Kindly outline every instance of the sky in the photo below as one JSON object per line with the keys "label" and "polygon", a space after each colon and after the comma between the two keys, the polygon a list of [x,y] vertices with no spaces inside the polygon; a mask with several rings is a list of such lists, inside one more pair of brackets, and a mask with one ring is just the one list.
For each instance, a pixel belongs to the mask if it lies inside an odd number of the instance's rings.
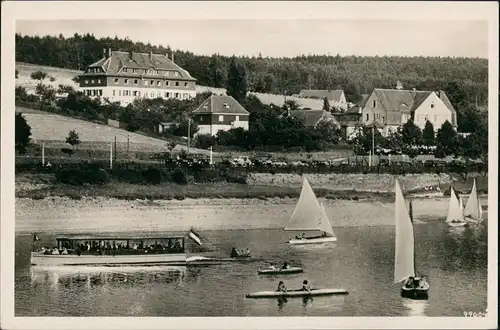
{"label": "sky", "polygon": [[38,36],[63,34],[66,38],[76,34],[92,33],[97,37],[127,37],[134,41],[166,46],[199,54],[244,55],[255,56],[260,53],[265,57],[290,57],[310,54],[371,56],[375,55],[476,57],[488,58],[488,21],[474,20],[351,20],[290,19],[282,20],[258,19],[240,19],[236,20],[224,19],[210,20],[206,19],[188,20],[107,20],[73,20],[17,21],[16,32],[25,35]]}

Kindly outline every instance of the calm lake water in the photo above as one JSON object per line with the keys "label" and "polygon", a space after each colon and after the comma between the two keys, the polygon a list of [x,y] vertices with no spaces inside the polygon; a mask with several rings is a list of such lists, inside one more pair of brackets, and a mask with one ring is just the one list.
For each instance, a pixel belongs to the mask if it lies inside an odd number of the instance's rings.
{"label": "calm lake water", "polygon": [[[254,256],[264,260],[248,263],[230,263],[199,267],[168,268],[164,267],[76,268],[42,269],[30,266],[29,259],[32,236],[28,233],[16,233],[15,280],[15,316],[393,316],[416,315],[439,316],[462,316],[464,311],[484,311],[487,307],[487,226],[470,229],[449,230],[443,219],[429,219],[415,225],[417,270],[429,277],[431,287],[428,301],[412,301],[399,297],[400,284],[393,284],[394,243],[394,226],[333,227],[338,239],[334,245],[321,247],[292,247],[285,243],[294,233],[273,229],[200,231],[201,235],[216,245],[223,255],[228,255],[231,247],[250,248]],[[309,300],[290,298],[286,302],[275,299],[246,299],[244,294],[259,291],[275,290],[280,279],[290,288],[298,287],[307,278],[313,287],[347,289],[350,295],[337,297],[319,297]],[[257,276],[257,269],[266,265],[266,261],[280,263],[285,260],[304,268],[304,273],[282,277]],[[40,244],[52,246],[53,234],[43,233]]]}

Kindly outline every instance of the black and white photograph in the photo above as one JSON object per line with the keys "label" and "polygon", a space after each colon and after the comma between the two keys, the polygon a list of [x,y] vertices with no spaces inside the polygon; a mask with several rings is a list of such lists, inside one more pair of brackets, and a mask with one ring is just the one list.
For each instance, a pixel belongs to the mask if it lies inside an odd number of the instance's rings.
{"label": "black and white photograph", "polygon": [[399,328],[492,328],[497,326],[498,72],[498,3],[450,2],[132,2],[27,2],[2,3],[2,111],[1,324],[6,329],[118,328],[122,329]]}

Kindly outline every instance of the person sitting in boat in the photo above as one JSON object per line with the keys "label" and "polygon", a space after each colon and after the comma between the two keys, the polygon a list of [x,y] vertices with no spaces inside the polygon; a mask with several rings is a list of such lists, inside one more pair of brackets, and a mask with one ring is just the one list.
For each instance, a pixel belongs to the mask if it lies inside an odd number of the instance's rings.
{"label": "person sitting in boat", "polygon": [[304,280],[302,285],[302,289],[300,290],[310,292],[310,290],[311,290],[307,280]]}
{"label": "person sitting in boat", "polygon": [[230,255],[231,258],[234,258],[239,256],[239,254],[236,248],[233,247],[233,248]]}
{"label": "person sitting in boat", "polygon": [[52,253],[50,254],[55,255],[59,255],[60,254],[58,249],[57,248],[53,248]]}
{"label": "person sitting in boat", "polygon": [[289,269],[290,267],[288,263],[286,262],[285,261],[282,267],[282,269]]}
{"label": "person sitting in boat", "polygon": [[246,255],[249,256],[250,256],[250,251],[248,247],[246,250]]}
{"label": "person sitting in boat", "polygon": [[305,233],[302,233],[301,239],[305,240],[306,238]]}
{"label": "person sitting in boat", "polygon": [[407,283],[406,281],[406,285],[404,285],[408,288],[410,288],[414,287],[414,279],[413,277],[409,277]]}
{"label": "person sitting in boat", "polygon": [[285,285],[283,281],[280,281],[278,285],[278,287],[277,291],[280,292],[286,292],[287,290]]}
{"label": "person sitting in boat", "polygon": [[45,253],[46,249],[42,246],[39,251],[41,253]]}
{"label": "person sitting in boat", "polygon": [[67,249],[65,247],[61,253],[63,255],[67,255],[68,253]]}
{"label": "person sitting in boat", "polygon": [[322,237],[326,237],[327,235],[327,233],[325,232],[323,232]]}
{"label": "person sitting in boat", "polygon": [[272,264],[270,264],[269,269],[274,270],[276,270],[276,267]]}

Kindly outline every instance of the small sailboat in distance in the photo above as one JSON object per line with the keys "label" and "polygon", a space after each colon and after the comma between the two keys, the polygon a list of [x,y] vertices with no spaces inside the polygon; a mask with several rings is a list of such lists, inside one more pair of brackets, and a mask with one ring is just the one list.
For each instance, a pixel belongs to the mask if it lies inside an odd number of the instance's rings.
{"label": "small sailboat in distance", "polygon": [[450,198],[449,205],[448,214],[446,222],[447,222],[449,226],[454,227],[464,227],[468,225],[464,218],[464,210],[453,188],[454,187],[450,187]]}
{"label": "small sailboat in distance", "polygon": [[396,196],[395,203],[395,217],[396,227],[395,250],[395,258],[394,283],[398,283],[403,282],[401,293],[402,297],[414,299],[427,299],[428,296],[429,284],[423,276],[417,277],[415,271],[414,231],[413,230],[413,210],[411,201],[410,203],[410,212],[408,212],[398,181],[396,180],[395,192]]}
{"label": "small sailboat in distance", "polygon": [[478,197],[476,185],[476,180],[474,179],[473,187],[468,199],[466,206],[463,210],[464,220],[467,221],[478,223],[482,221],[482,208]]}
{"label": "small sailboat in distance", "polygon": [[294,239],[289,240],[289,244],[295,245],[314,244],[319,244],[331,242],[335,242],[337,239],[334,233],[323,205],[319,203],[306,177],[304,175],[302,188],[300,196],[290,220],[284,228],[285,231],[307,231],[322,232],[322,236],[306,237],[304,233],[301,237],[297,237]]}

